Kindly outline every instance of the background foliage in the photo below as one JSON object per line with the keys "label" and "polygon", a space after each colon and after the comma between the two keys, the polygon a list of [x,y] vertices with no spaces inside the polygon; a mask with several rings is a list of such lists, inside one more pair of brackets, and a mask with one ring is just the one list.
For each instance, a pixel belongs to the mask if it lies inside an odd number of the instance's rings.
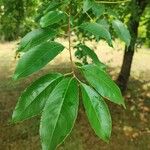
{"label": "background foliage", "polygon": [[[37,14],[40,12],[46,7],[46,4],[54,0],[49,1],[47,0],[1,0],[0,3],[0,40],[6,41],[10,41],[18,39],[18,38],[23,36],[31,30],[37,26],[37,23],[33,21],[35,20],[37,21],[40,16]],[[112,14],[116,16],[121,20],[125,22],[127,22],[129,18],[131,10],[135,8],[131,7],[131,6],[129,2],[124,3],[107,5],[108,12],[111,16]],[[150,44],[149,39],[150,35],[149,31],[150,23],[150,15],[149,11],[150,7],[148,7],[145,11],[141,20],[140,25],[139,31],[138,46],[144,43],[148,45],[149,46]],[[78,4],[83,2],[80,0],[76,0],[72,2],[72,6],[73,8],[77,7]],[[83,19],[86,20],[85,15],[80,14],[81,16],[79,20],[79,21]],[[101,12],[96,12],[96,10],[95,9],[95,13],[103,13],[103,9]],[[72,13],[76,14],[76,11]]]}
{"label": "background foliage", "polygon": [[38,6],[40,5],[40,1],[38,0],[2,0],[0,4],[0,35],[1,35],[0,39],[3,40],[10,41],[15,40],[24,35],[28,32],[34,27],[37,25],[34,22],[34,18],[37,12]]}

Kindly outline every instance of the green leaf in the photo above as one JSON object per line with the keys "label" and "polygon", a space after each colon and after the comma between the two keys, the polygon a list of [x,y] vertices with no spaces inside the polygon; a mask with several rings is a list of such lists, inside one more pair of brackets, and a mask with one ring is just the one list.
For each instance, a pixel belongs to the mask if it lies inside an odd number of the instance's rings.
{"label": "green leaf", "polygon": [[127,28],[121,21],[117,20],[113,20],[112,25],[114,29],[114,30],[119,38],[126,43],[127,47],[128,46],[130,45],[131,37],[128,29]]}
{"label": "green leaf", "polygon": [[40,23],[41,27],[43,28],[47,27],[56,23],[58,23],[66,18],[66,16],[63,12],[59,11],[51,11],[45,15],[41,18]]}
{"label": "green leaf", "polygon": [[97,135],[102,139],[107,142],[109,139],[111,135],[112,123],[110,114],[107,105],[101,96],[97,93],[90,87],[84,84],[82,84],[81,87],[82,92],[83,102],[86,112],[88,119],[90,123],[96,134]]}
{"label": "green leaf", "polygon": [[110,26],[107,20],[108,19],[98,19],[97,22],[99,24],[106,28],[108,31],[110,27]]}
{"label": "green leaf", "polygon": [[107,7],[106,13],[109,17],[113,18],[116,17],[114,18],[119,18],[119,16],[117,12],[113,10],[116,10],[111,8],[112,7]]}
{"label": "green leaf", "polygon": [[88,11],[88,10],[92,8],[93,2],[92,0],[84,0],[83,3],[83,11],[84,13]]}
{"label": "green leaf", "polygon": [[50,94],[56,85],[59,83],[63,76],[60,74],[48,74],[40,78],[32,84],[24,91],[19,99],[15,109],[13,113],[12,120],[13,122],[17,122],[22,121],[37,115],[41,112],[44,107],[47,100]]}
{"label": "green leaf", "polygon": [[64,46],[56,42],[46,42],[34,47],[23,55],[20,59],[16,68],[16,70],[13,77],[15,80],[20,78],[25,77],[32,74],[33,73],[37,71],[43,67],[50,61],[56,57],[62,50],[63,52]]}
{"label": "green leaf", "polygon": [[80,47],[85,54],[86,52],[86,56],[87,55],[92,59],[93,63],[94,63],[100,67],[100,68],[105,69],[106,67],[107,66],[103,64],[98,58],[95,52],[93,52],[95,51],[91,49],[87,46],[82,44],[79,44],[78,47]]}
{"label": "green leaf", "polygon": [[117,85],[115,84],[107,73],[95,65],[91,65],[93,64],[89,65],[86,65],[82,67],[81,66],[82,73],[83,71],[84,76],[86,79],[90,84],[91,85],[96,89],[99,94],[111,101],[117,104],[125,106],[124,105],[124,100],[122,96],[121,92]]}
{"label": "green leaf", "polygon": [[49,2],[49,4],[45,11],[44,10],[44,14],[48,13],[48,12],[53,10],[59,7],[62,3],[63,2],[54,1],[53,2]]}
{"label": "green leaf", "polygon": [[106,28],[101,25],[97,23],[84,23],[79,27],[82,29],[92,34],[97,38],[101,38],[105,39],[110,46],[112,46],[112,42],[110,33],[109,32]]}
{"label": "green leaf", "polygon": [[79,62],[75,62],[75,64],[78,68],[79,67],[83,66],[82,63]]}
{"label": "green leaf", "polygon": [[92,7],[92,10],[95,16],[98,17],[99,17],[104,14],[105,10],[105,6],[102,4],[100,4],[94,3]]}
{"label": "green leaf", "polygon": [[55,88],[48,99],[48,101],[47,101],[44,109],[42,115],[40,127],[40,134],[42,142],[42,149],[45,150],[55,150],[58,144],[61,144],[66,137],[68,136],[72,129],[75,122],[77,116],[79,100],[78,101],[79,96],[78,91],[78,86],[76,80],[69,78],[65,78],[67,79],[62,80]]}
{"label": "green leaf", "polygon": [[36,29],[30,32],[23,38],[22,39],[19,45],[19,47],[17,51],[20,52],[24,51],[23,52],[30,50],[31,48],[40,44],[47,41],[48,40],[52,38],[56,35],[56,31],[49,29]]}

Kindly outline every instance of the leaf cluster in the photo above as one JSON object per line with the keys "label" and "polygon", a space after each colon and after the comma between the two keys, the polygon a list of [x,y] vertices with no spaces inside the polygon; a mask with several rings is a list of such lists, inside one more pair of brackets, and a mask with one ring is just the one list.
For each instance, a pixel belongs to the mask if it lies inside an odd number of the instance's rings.
{"label": "leaf cluster", "polygon": [[[105,6],[97,5],[92,1],[86,0],[82,1],[78,1],[79,7],[72,11],[73,1],[65,0],[64,2],[60,1],[54,1],[48,4],[47,6],[38,18],[39,28],[30,32],[24,37],[22,39],[17,50],[17,53],[21,53],[21,57],[18,62],[13,78],[16,80],[26,77],[41,69],[56,57],[60,53],[65,50],[77,49],[77,51],[83,53],[84,56],[88,57],[93,61],[89,64],[71,62],[74,64],[72,72],[66,75],[58,73],[49,73],[41,77],[35,81],[24,91],[19,99],[15,109],[13,113],[12,120],[15,123],[28,119],[37,115],[41,115],[40,128],[40,135],[43,150],[53,150],[64,141],[71,131],[77,117],[79,104],[79,90],[81,93],[83,102],[88,119],[93,129],[98,137],[107,142],[109,141],[111,134],[112,122],[109,110],[105,100],[108,100],[119,105],[123,105],[125,108],[124,100],[118,87],[108,74],[106,71],[106,67],[99,59],[93,49],[84,44],[84,40],[75,42],[76,46],[65,49],[65,46],[60,43],[56,42],[56,39],[62,35],[61,32],[68,32],[68,37],[70,45],[71,32],[74,32],[78,36],[80,32],[82,37],[89,39],[92,37],[96,40],[104,40],[111,46],[113,46],[112,41],[111,34],[107,25],[106,27],[106,22],[102,20],[97,21],[96,17],[103,15]],[[112,20],[112,26],[117,35],[129,46],[130,41],[130,35],[124,24],[120,21],[115,19],[116,20]],[[80,12],[88,17],[80,24],[76,18]],[[74,71],[74,69],[79,70],[83,76],[86,82],[79,80]],[[90,8],[93,11],[94,19],[91,20],[90,13]],[[75,16],[74,13],[78,13]]]}

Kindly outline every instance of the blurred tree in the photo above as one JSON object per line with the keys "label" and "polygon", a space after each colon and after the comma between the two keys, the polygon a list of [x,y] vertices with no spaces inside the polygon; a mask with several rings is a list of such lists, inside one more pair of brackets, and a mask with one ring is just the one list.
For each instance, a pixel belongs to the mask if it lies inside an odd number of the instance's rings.
{"label": "blurred tree", "polygon": [[128,23],[128,27],[131,34],[132,40],[131,38],[131,42],[129,46],[130,47],[125,47],[125,49],[123,61],[122,67],[117,81],[123,93],[125,91],[127,87],[127,83],[129,79],[133,57],[135,50],[135,45],[137,41],[138,33],[138,29],[141,17],[146,7],[150,2],[149,0],[132,0],[130,4],[129,5],[130,15]]}
{"label": "blurred tree", "polygon": [[[105,4],[108,6],[104,7],[104,11],[105,10],[99,18],[96,18],[98,23],[103,24],[109,28],[108,24],[105,19],[111,20],[112,16],[121,20],[125,22],[128,22],[128,26],[132,36],[132,40],[130,46],[125,48],[123,63],[120,74],[118,78],[118,83],[123,91],[126,89],[128,80],[129,79],[132,61],[135,49],[135,45],[137,44],[138,32],[138,28],[141,21],[142,25],[146,28],[144,28],[145,33],[144,37],[144,41],[146,41],[150,45],[149,39],[150,35],[150,14],[149,7],[146,8],[146,7],[150,1],[150,0],[129,0],[119,4],[115,3],[115,5]],[[6,40],[8,41],[18,39],[18,37],[23,36],[33,28],[34,28],[38,25],[34,22],[34,18],[38,23],[38,21],[43,14],[42,13],[45,8],[47,5],[47,3],[56,2],[56,0],[0,0],[0,39]],[[80,6],[78,9],[74,9],[79,2],[81,6],[83,5],[83,1],[81,0],[75,0],[73,1],[72,2],[72,6],[71,6],[74,11],[72,11],[74,18],[71,20],[74,20],[77,26],[81,24],[84,19],[85,22],[88,18],[88,17],[86,13],[79,14],[79,9],[83,9]],[[92,18],[95,14],[94,15],[91,9],[88,12]],[[77,35],[80,40],[81,38],[81,34]],[[99,2],[104,2],[108,3],[108,1],[96,1]],[[36,14],[39,13],[40,15],[35,18]],[[39,7],[40,6],[41,6],[39,10],[40,11],[37,11]],[[144,12],[144,17],[142,17],[142,16]],[[99,10],[98,13],[100,13]],[[97,8],[96,11],[97,13]],[[111,10],[116,10],[114,11]]]}
{"label": "blurred tree", "polygon": [[33,17],[36,13],[37,7],[39,3],[39,1],[37,0],[1,0],[0,5],[0,35],[1,35],[0,39],[3,40],[9,41],[18,39],[19,36],[23,35],[30,30],[32,26],[36,26],[35,25],[33,22]]}
{"label": "blurred tree", "polygon": [[21,0],[16,0],[18,1],[12,0],[14,1],[10,0],[3,0],[1,4],[1,18],[0,22],[1,26],[1,36],[3,36],[4,40],[11,40],[15,39],[18,35],[20,30],[20,23],[21,25],[23,18],[24,20],[24,14],[23,1]]}

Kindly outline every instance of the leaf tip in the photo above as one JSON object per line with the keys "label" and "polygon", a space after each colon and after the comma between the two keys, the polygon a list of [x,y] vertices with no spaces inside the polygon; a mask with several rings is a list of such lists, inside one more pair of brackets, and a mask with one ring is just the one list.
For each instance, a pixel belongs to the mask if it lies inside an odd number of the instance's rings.
{"label": "leaf tip", "polygon": [[114,48],[113,44],[112,39],[109,39],[107,42],[110,47]]}
{"label": "leaf tip", "polygon": [[110,143],[110,140],[108,139],[104,141],[108,144]]}
{"label": "leaf tip", "polygon": [[109,144],[111,135],[106,135],[102,140],[108,144]]}
{"label": "leaf tip", "polygon": [[11,124],[13,124],[17,123],[17,120],[13,112],[12,116],[11,121],[10,120]]}
{"label": "leaf tip", "polygon": [[122,105],[125,110],[126,108],[125,101],[123,97],[122,98],[122,102],[119,104]]}
{"label": "leaf tip", "polygon": [[24,120],[20,119],[20,117],[16,112],[16,111],[15,109],[12,115],[11,122],[12,124],[16,124]]}
{"label": "leaf tip", "polygon": [[123,108],[126,109],[126,107],[125,103],[122,103]]}

